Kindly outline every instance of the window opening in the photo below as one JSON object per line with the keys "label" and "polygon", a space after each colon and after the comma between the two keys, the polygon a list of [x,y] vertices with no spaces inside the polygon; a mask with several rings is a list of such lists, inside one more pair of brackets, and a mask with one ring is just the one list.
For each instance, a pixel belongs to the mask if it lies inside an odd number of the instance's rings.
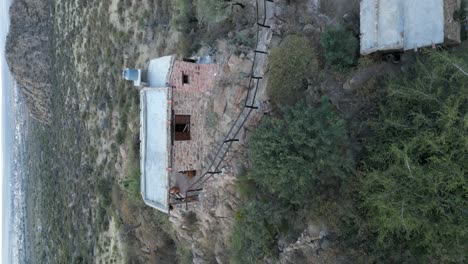
{"label": "window opening", "polygon": [[175,137],[174,137],[176,141],[189,140],[191,139],[190,128],[190,115],[175,115],[175,125],[174,129]]}
{"label": "window opening", "polygon": [[179,173],[184,174],[188,177],[191,178],[196,176],[196,170],[190,170],[186,171],[179,171]]}
{"label": "window opening", "polygon": [[197,60],[189,58],[184,58],[183,60],[184,62],[195,63],[197,62]]}
{"label": "window opening", "polygon": [[182,73],[182,80],[183,84],[189,84],[189,76],[186,74]]}

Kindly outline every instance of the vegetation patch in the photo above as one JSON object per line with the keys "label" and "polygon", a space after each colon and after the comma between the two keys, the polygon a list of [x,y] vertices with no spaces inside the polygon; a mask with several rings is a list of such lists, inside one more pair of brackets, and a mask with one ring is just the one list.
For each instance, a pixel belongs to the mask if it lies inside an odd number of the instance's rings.
{"label": "vegetation patch", "polygon": [[281,117],[266,117],[252,136],[249,145],[249,156],[252,166],[237,184],[244,205],[237,215],[230,242],[234,263],[256,263],[265,257],[270,259],[275,258],[278,238],[284,239],[315,217],[330,219],[336,224],[343,251],[353,255],[357,249],[371,262],[414,263],[436,262],[441,263],[464,263],[467,258],[466,249],[468,238],[468,222],[463,208],[468,208],[467,189],[468,111],[467,62],[466,52],[457,48],[455,56],[443,51],[422,52],[416,65],[409,72],[384,82],[380,98],[373,98],[377,113],[367,114],[361,125],[371,128],[361,139],[365,142],[364,150],[351,156],[349,142],[357,140],[348,136],[347,125],[326,99],[315,108],[300,104],[285,108]]}
{"label": "vegetation patch", "polygon": [[192,252],[190,247],[188,246],[179,245],[176,250],[176,257],[177,263],[182,264],[189,264],[193,263],[193,257]]}
{"label": "vegetation patch", "polygon": [[253,166],[250,171],[238,181],[237,185],[239,192],[243,198],[244,207],[237,214],[230,241],[233,263],[256,263],[263,257],[275,258],[278,252],[275,250],[278,237],[296,237],[298,233],[304,226],[303,221],[312,210],[321,211],[327,211],[320,207],[320,203],[328,205],[324,200],[333,199],[330,195],[338,191],[343,178],[350,175],[353,167],[353,161],[347,149],[347,138],[344,122],[336,113],[326,98],[323,98],[322,103],[316,107],[307,106],[302,103],[284,109],[284,114],[281,118],[277,117],[272,117],[264,119],[251,138],[249,148],[249,156]]}
{"label": "vegetation patch", "polygon": [[123,180],[122,185],[129,195],[132,201],[136,203],[141,203],[141,199],[140,178],[141,173],[140,169],[139,156],[138,150],[135,146],[131,138],[127,139],[127,148],[129,152],[128,157],[127,169],[125,174],[126,178]]}
{"label": "vegetation patch", "polygon": [[467,188],[468,165],[467,161],[468,149],[468,84],[468,77],[456,67],[462,65],[466,69],[465,64],[444,52],[429,52],[418,62],[414,71],[402,77],[390,80],[387,85],[387,94],[383,101],[378,118],[374,120],[372,126],[374,133],[368,146],[368,156],[365,160],[365,176],[359,179],[359,195],[370,229],[377,234],[376,250],[387,257],[392,257],[392,252],[405,251],[409,259],[395,260],[424,262],[434,259],[444,262],[466,262],[466,243],[460,241],[468,241],[468,223],[466,215],[462,208],[468,208]]}
{"label": "vegetation patch", "polygon": [[188,0],[173,0],[173,6],[174,14],[171,23],[175,28],[183,33],[190,33],[191,30],[195,28],[198,21],[193,8],[192,1]]}
{"label": "vegetation patch", "polygon": [[292,105],[300,99],[303,95],[308,86],[309,79],[313,79],[318,70],[318,62],[315,49],[310,40],[304,37],[293,35],[285,39],[281,45],[273,49],[269,58],[269,68],[270,74],[267,91],[269,97],[277,106]]}
{"label": "vegetation patch", "polygon": [[276,236],[279,232],[279,228],[285,219],[281,212],[276,204],[263,201],[258,201],[254,200],[246,205],[244,208],[237,213],[235,224],[232,231],[232,235],[230,239],[233,263],[257,263],[263,257],[275,257],[277,254],[274,249],[276,244]]}
{"label": "vegetation patch", "polygon": [[310,194],[314,193],[315,197],[326,193],[332,186],[339,186],[342,179],[351,174],[354,164],[347,146],[349,144],[344,121],[336,113],[326,97],[316,109],[301,103],[293,107],[285,108],[283,118],[266,118],[257,129],[250,142],[249,155],[253,166],[248,175],[254,181],[271,193],[292,203],[300,204],[311,200]]}
{"label": "vegetation patch", "polygon": [[326,30],[321,36],[320,41],[321,47],[323,48],[326,61],[333,66],[341,68],[355,65],[357,61],[358,50],[359,46],[359,41],[356,37],[352,32],[341,27]]}
{"label": "vegetation patch", "polygon": [[253,22],[253,6],[249,3],[242,1],[196,0],[189,1],[183,0],[175,0],[173,5],[174,13],[171,23],[178,31],[182,33],[176,46],[176,53],[182,57],[189,57],[196,53],[202,46],[214,49],[216,48],[218,39],[228,38],[228,34],[232,31],[233,37],[229,37],[231,44],[239,45],[238,47],[244,46],[251,47],[255,44],[252,40],[252,32],[249,31]]}
{"label": "vegetation patch", "polygon": [[212,25],[226,18],[227,16],[226,8],[230,5],[226,4],[230,1],[210,0],[195,0],[195,8],[197,16],[202,23],[207,23],[208,25]]}

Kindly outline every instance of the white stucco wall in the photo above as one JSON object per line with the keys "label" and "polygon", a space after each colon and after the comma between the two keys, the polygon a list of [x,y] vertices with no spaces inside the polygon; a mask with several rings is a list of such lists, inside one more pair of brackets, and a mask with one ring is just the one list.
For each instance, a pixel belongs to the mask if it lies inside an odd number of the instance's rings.
{"label": "white stucco wall", "polygon": [[392,50],[401,49],[405,50],[440,44],[444,42],[444,0],[361,0],[360,13],[361,41],[361,54],[368,54],[380,50]]}

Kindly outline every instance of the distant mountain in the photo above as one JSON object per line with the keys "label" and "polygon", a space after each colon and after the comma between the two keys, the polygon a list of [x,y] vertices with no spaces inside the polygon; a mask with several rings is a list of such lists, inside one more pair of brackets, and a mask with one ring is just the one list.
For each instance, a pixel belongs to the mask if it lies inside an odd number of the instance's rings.
{"label": "distant mountain", "polygon": [[50,41],[49,37],[51,24],[49,14],[49,1],[45,0],[15,0],[10,7],[10,27],[6,45],[6,57],[9,68],[12,74],[19,86],[29,110],[34,118],[45,124],[50,123],[51,115],[49,107],[50,103],[50,96],[52,84],[51,77],[52,69],[50,53]]}

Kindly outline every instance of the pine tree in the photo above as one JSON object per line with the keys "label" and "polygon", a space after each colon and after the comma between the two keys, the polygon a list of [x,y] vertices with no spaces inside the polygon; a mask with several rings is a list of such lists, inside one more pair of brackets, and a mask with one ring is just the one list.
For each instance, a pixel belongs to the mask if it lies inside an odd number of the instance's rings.
{"label": "pine tree", "polygon": [[413,72],[399,79],[391,80],[388,84],[388,94],[384,100],[379,118],[372,124],[375,134],[368,147],[369,157],[366,162],[367,173],[361,180],[361,196],[372,230],[377,234],[380,247],[387,248],[395,245],[408,251],[411,256],[427,261],[432,258],[445,262],[461,262],[466,261],[468,234],[468,188],[467,184],[468,172],[468,77],[453,64],[463,65],[463,63],[445,53],[432,52],[427,54],[426,59],[419,61]]}

